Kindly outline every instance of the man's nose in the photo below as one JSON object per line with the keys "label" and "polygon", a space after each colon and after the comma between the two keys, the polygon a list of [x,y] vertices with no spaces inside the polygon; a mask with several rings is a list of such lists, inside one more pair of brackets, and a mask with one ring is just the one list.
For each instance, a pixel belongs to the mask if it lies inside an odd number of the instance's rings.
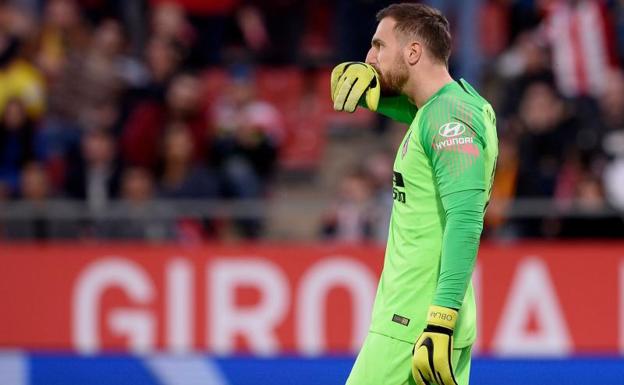
{"label": "man's nose", "polygon": [[365,62],[369,64],[376,64],[376,50],[372,47],[371,47],[368,52],[366,56]]}

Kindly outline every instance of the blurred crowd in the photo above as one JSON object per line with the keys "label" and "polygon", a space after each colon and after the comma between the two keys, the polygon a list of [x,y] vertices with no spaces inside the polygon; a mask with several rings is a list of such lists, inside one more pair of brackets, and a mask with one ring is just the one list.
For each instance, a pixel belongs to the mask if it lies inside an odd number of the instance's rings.
{"label": "blurred crowd", "polygon": [[[241,57],[228,73],[222,88],[205,90],[203,71],[220,63],[221,41],[214,30],[224,28],[232,12],[251,12],[258,19],[258,8],[251,5],[239,11],[237,2],[175,2],[50,0],[46,1],[3,1],[0,8],[0,196],[2,200],[19,199],[41,205],[51,198],[81,199],[92,213],[107,212],[111,201],[123,201],[122,210],[137,221],[106,221],[59,226],[62,220],[28,219],[3,224],[2,233],[8,238],[97,236],[119,238],[179,238],[179,229],[193,228],[199,237],[213,237],[215,226],[207,222],[188,227],[173,222],[158,227],[153,199],[262,199],[275,169],[277,155],[283,136],[280,112],[271,104],[256,99],[250,59]],[[258,237],[261,229],[258,220],[251,218],[236,223],[242,236]]]}
{"label": "blurred crowd", "polygon": [[[36,208],[55,198],[81,200],[89,212],[111,214],[107,220],[64,223],[39,214],[0,225],[0,238],[88,237],[145,239],[218,238],[228,226],[247,239],[264,235],[262,218],[244,216],[224,224],[223,218],[171,220],[161,200],[221,199],[230,200],[268,200],[277,171],[287,168],[323,173],[317,168],[325,139],[331,106],[327,92],[328,72],[337,61],[364,59],[376,23],[374,14],[391,1],[365,0],[218,0],[4,0],[0,2],[0,201],[28,202]],[[450,72],[471,82],[493,103],[499,117],[500,154],[496,182],[486,224],[486,234],[497,237],[534,236],[623,236],[621,214],[624,208],[624,1],[556,0],[428,0],[448,14],[456,40]],[[391,203],[392,147],[383,147],[341,178],[336,199],[324,215],[319,233],[324,237],[352,241],[385,239]],[[547,199],[538,216],[506,216],[518,198]],[[376,136],[394,135],[391,123],[371,121]]]}

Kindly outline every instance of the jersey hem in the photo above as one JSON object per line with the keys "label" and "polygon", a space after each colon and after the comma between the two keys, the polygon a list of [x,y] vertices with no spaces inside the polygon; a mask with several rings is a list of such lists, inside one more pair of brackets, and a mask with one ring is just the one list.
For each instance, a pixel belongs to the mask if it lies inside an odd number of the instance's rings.
{"label": "jersey hem", "polygon": [[415,341],[411,342],[403,339],[388,335],[388,334],[383,333],[372,330],[369,330],[369,333],[371,333],[383,336],[389,338],[399,341],[407,343],[411,345],[412,345],[416,342]]}

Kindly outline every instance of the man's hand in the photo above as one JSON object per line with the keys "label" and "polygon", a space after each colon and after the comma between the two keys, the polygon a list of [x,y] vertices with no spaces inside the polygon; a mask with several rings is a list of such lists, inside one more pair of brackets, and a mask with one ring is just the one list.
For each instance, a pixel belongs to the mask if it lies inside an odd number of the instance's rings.
{"label": "man's hand", "polygon": [[453,372],[451,361],[451,355],[453,348],[453,341],[452,337],[458,313],[455,309],[432,305],[429,309],[428,316],[427,326],[415,344],[412,361],[412,374],[417,385],[428,385],[432,384],[443,385],[457,385]]}
{"label": "man's hand", "polygon": [[346,62],[340,64],[333,69],[331,76],[331,95],[335,111],[341,111],[354,112],[361,98],[364,96],[366,104],[369,110],[376,111],[379,102],[380,94],[380,86],[379,77],[376,71],[371,65],[361,62]]}

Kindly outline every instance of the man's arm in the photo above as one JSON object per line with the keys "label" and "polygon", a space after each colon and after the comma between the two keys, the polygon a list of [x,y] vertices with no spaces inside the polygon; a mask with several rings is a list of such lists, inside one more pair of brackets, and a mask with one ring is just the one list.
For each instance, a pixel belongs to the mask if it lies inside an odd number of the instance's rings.
{"label": "man's arm", "polygon": [[483,214],[486,197],[485,190],[475,189],[454,192],[442,197],[442,202],[446,215],[446,221],[443,238],[440,272],[437,288],[433,304],[450,308],[457,309],[461,307],[474,268],[483,226]]}
{"label": "man's arm", "polygon": [[[469,126],[472,122],[461,121],[453,117],[455,113],[451,112],[438,114],[426,127],[421,134],[421,140],[425,151],[431,162],[435,180],[446,216],[446,220],[443,239],[440,273],[433,304],[456,309],[461,307],[474,267],[483,225],[483,214],[487,198],[483,139]],[[454,136],[442,136],[455,132],[462,132]]]}
{"label": "man's arm", "polygon": [[[408,98],[404,95],[397,96],[382,96],[379,101],[376,112],[377,112],[391,119],[401,123],[411,124],[414,119],[418,109],[415,105],[409,102]],[[368,109],[368,107],[362,98],[359,104],[363,107]]]}

